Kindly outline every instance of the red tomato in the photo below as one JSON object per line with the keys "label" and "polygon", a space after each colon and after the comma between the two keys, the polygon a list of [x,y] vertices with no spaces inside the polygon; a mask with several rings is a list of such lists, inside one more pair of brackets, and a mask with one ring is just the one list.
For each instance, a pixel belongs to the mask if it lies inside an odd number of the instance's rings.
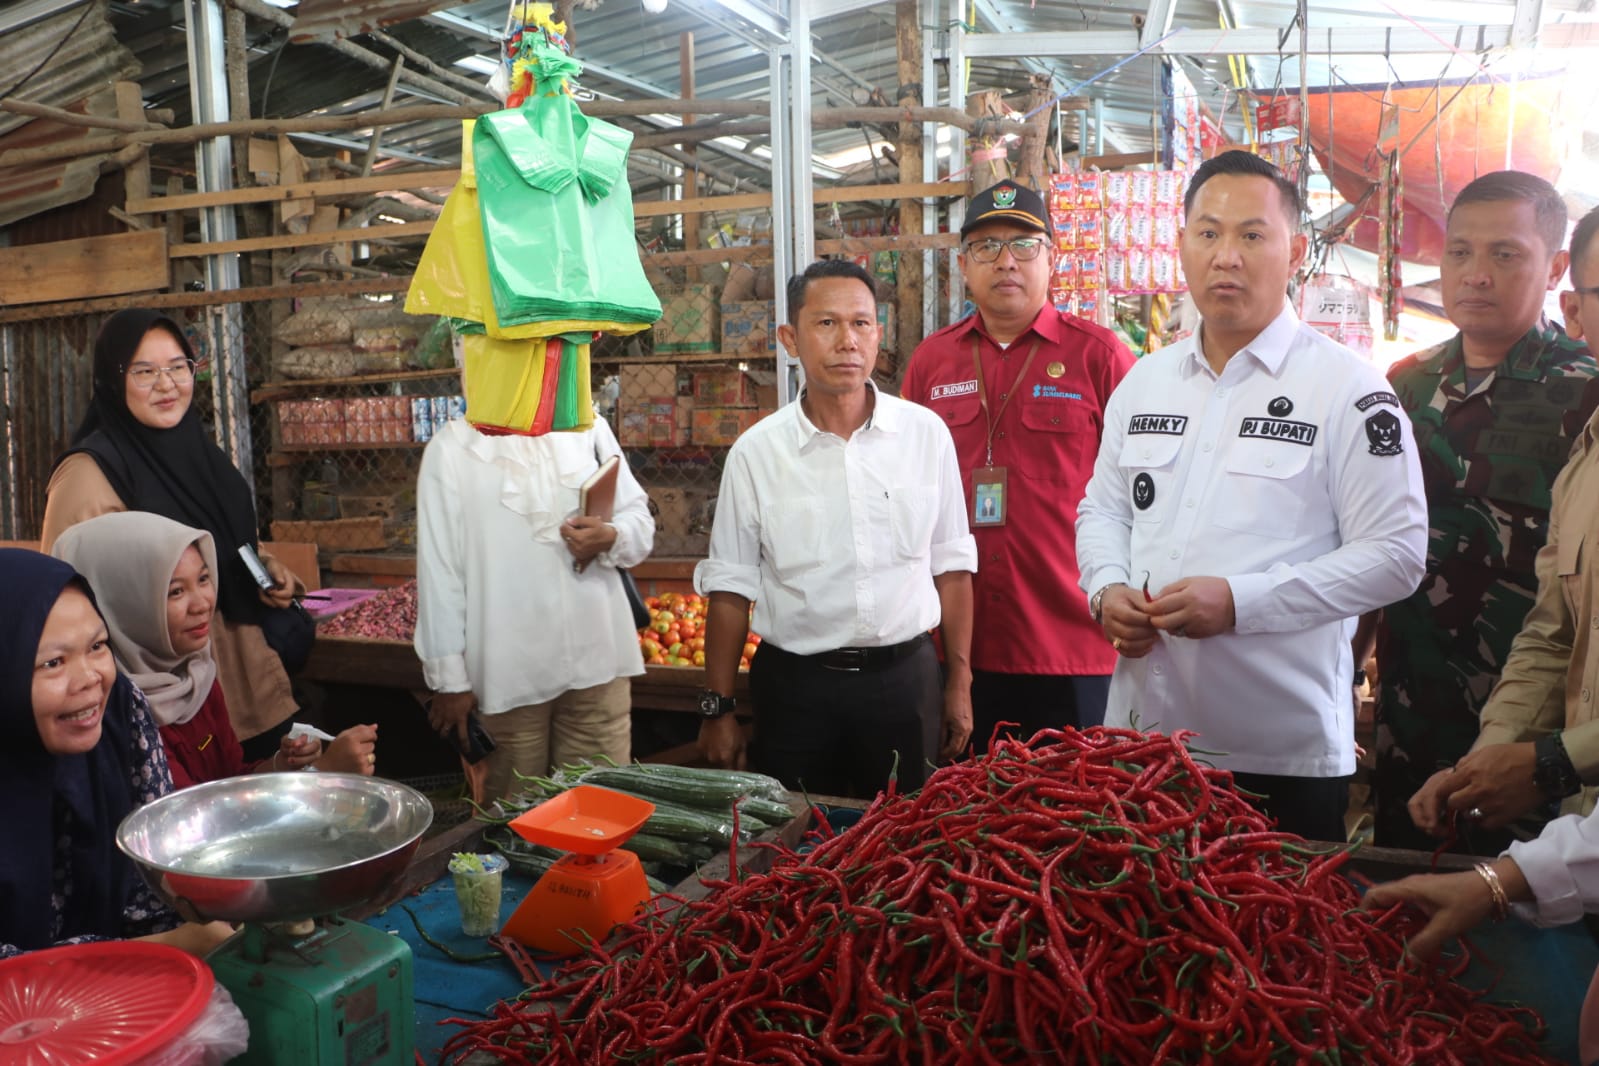
{"label": "red tomato", "polygon": [[747,643],[743,646],[742,657],[745,662],[752,659],[756,652],[756,645],[752,643]]}

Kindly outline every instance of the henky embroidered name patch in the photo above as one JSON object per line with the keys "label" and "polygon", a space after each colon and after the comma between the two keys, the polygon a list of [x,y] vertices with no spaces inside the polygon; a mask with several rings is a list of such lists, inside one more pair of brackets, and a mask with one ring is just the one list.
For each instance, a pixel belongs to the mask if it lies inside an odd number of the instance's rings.
{"label": "henky embroidered name patch", "polygon": [[1187,416],[1141,414],[1130,417],[1127,435],[1144,434],[1184,435],[1189,418]]}

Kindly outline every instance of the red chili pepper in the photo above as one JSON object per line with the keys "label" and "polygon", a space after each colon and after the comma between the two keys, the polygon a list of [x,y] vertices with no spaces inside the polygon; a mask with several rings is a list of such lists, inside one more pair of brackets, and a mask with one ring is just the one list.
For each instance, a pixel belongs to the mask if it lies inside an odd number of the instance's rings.
{"label": "red chili pepper", "polygon": [[1153,602],[1153,598],[1149,585],[1151,576],[1149,571],[1146,571],[1142,586],[1142,593],[1146,602]]}
{"label": "red chili pepper", "polygon": [[917,794],[879,796],[856,826],[820,842],[805,856],[779,853],[770,871],[712,883],[705,899],[667,901],[479,1023],[459,1021],[442,1061],[482,1054],[506,1061],[585,1063],[630,1059],[685,1062],[1027,1062],[1047,1058],[1121,1062],[1416,1061],[1540,1062],[1541,1023],[1530,1011],[1493,1004],[1457,982],[1470,958],[1464,951],[1433,973],[1406,965],[1405,944],[1424,920],[1408,908],[1366,913],[1346,869],[1348,851],[1319,849],[1273,828],[1224,773],[1198,764],[1182,733],[1167,738],[1111,728],[1043,733],[1028,742],[997,736],[988,755],[939,769]]}

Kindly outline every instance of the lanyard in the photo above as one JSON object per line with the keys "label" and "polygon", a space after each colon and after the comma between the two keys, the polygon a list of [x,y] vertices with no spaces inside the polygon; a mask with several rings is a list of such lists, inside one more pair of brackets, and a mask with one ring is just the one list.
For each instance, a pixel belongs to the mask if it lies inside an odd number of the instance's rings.
{"label": "lanyard", "polygon": [[1002,394],[998,409],[991,412],[979,355],[980,341],[975,329],[972,334],[972,351],[980,401],[987,424],[985,466],[992,467],[992,446],[996,425],[1016,388],[1020,384],[1040,346],[1040,340],[1035,337],[1009,390]]}

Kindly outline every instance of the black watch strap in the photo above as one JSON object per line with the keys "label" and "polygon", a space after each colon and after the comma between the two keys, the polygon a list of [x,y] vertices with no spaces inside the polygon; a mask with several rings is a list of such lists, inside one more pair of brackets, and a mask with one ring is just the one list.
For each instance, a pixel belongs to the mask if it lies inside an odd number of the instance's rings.
{"label": "black watch strap", "polygon": [[709,719],[721,718],[734,712],[736,705],[736,698],[729,696],[724,696],[707,689],[700,692],[699,697],[699,712],[702,717]]}
{"label": "black watch strap", "polygon": [[1534,785],[1549,799],[1562,799],[1576,794],[1582,790],[1583,784],[1566,750],[1560,733],[1556,732],[1538,739],[1534,745],[1535,760],[1534,775]]}

